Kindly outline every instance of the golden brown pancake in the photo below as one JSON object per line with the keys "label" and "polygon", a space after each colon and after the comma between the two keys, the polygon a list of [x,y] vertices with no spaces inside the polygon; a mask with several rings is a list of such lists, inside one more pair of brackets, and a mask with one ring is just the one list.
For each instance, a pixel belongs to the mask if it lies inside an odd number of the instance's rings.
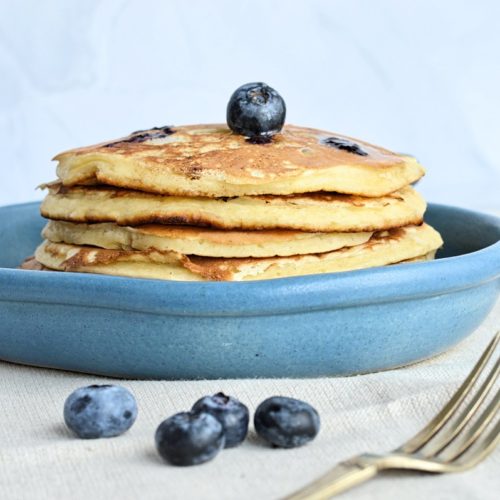
{"label": "golden brown pancake", "polygon": [[[48,271],[53,271],[57,272],[56,270],[46,267],[37,261],[34,256],[26,258],[18,269],[30,270],[34,270],[41,271],[39,270]],[[389,265],[395,265],[414,262],[421,262],[433,260],[437,251],[432,251],[428,253],[414,258],[408,259],[403,260]]]}
{"label": "golden brown pancake", "polygon": [[[344,193],[370,197],[380,197],[397,190],[419,179],[424,173],[423,167],[412,157],[398,154],[362,141],[331,132],[288,125],[267,144],[253,144],[244,137],[234,133],[223,124],[155,128],[138,132],[117,140],[92,146],[70,150],[54,157],[58,161],[57,174],[65,186],[72,186],[78,184],[104,184],[166,195],[215,197],[269,194],[280,195],[321,191]],[[340,141],[354,141],[356,149],[333,146]]]}
{"label": "golden brown pancake", "polygon": [[222,229],[244,229],[255,230],[280,228],[316,232],[368,232],[413,224],[421,224],[426,205],[421,196],[412,187],[406,187],[396,192],[378,198],[374,198],[328,193],[315,193],[280,196],[265,195],[222,198],[165,196],[110,187],[77,186],[69,188],[56,184],[49,185],[50,191],[41,206],[41,214],[47,218],[72,222],[113,222],[120,225],[135,226],[142,224],[179,224],[216,227]]}
{"label": "golden brown pancake", "polygon": [[36,260],[34,256],[29,256],[31,257],[26,258],[19,267],[19,269],[30,270],[37,270],[37,271],[41,270],[52,271],[52,269],[50,269],[44,266]]}
{"label": "golden brown pancake", "polygon": [[137,227],[119,226],[113,223],[103,223],[91,224],[50,221],[41,233],[48,241],[80,245],[86,245],[109,249],[174,251],[182,254],[215,257],[261,257],[284,256],[326,252],[364,243],[370,239],[372,232],[345,233],[317,233],[283,230],[239,231],[233,230],[228,231],[204,228],[160,225],[146,225]]}
{"label": "golden brown pancake", "polygon": [[176,280],[205,280],[230,281],[255,280],[312,274],[338,272],[387,265],[424,256],[433,252],[442,245],[442,240],[439,234],[426,223],[419,226],[410,226],[376,233],[367,243],[326,253],[284,257],[262,258],[236,258],[232,259],[189,256],[173,252],[161,252],[156,250],[138,251],[112,250],[44,241],[37,249],[35,255],[37,261],[44,266],[55,270],[75,272],[86,272],[134,277]]}

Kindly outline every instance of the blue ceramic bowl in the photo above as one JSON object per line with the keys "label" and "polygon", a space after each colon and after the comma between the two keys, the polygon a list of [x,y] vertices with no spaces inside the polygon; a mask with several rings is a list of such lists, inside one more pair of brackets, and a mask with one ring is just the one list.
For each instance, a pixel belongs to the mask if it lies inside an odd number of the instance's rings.
{"label": "blue ceramic bowl", "polygon": [[460,341],[480,324],[493,306],[499,291],[500,277],[500,219],[450,206],[430,205],[426,220],[442,233],[445,245],[436,261],[393,266],[350,272],[237,283],[213,283],[174,282],[81,274],[14,270],[39,242],[43,220],[38,214],[38,203],[0,208],[0,359],[19,363],[122,377],[176,379],[254,377],[312,377],[370,372],[408,364],[442,352]]}

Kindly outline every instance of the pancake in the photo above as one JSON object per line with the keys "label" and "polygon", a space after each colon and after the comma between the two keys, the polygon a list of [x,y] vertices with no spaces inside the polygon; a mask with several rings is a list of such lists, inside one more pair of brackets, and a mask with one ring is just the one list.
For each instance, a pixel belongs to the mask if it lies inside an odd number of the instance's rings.
{"label": "pancake", "polygon": [[44,266],[36,260],[34,256],[29,256],[31,257],[26,258],[19,267],[19,269],[41,271],[39,270],[48,271],[52,271],[52,269],[50,269]]}
{"label": "pancake", "polygon": [[370,197],[383,196],[418,180],[424,173],[423,167],[412,157],[398,154],[356,139],[325,131],[288,125],[267,144],[250,143],[245,137],[235,134],[223,124],[155,128],[136,132],[128,136],[114,141],[64,152],[53,158],[58,161],[57,174],[66,187],[81,184],[105,184],[159,194],[214,197],[268,194],[281,195],[321,191],[344,193]]}
{"label": "pancake", "polygon": [[280,196],[265,195],[222,198],[164,196],[103,186],[91,187],[78,186],[70,188],[55,184],[48,185],[50,191],[41,206],[41,214],[47,218],[72,222],[113,222],[119,225],[136,226],[142,224],[178,224],[215,227],[221,229],[244,229],[255,230],[280,228],[316,232],[367,232],[421,223],[426,206],[425,201],[413,188],[407,187],[382,197],[374,198],[328,193],[315,193]]}
{"label": "pancake", "polygon": [[[30,270],[38,270],[59,272],[55,270],[46,267],[37,261],[34,256],[26,258],[19,268],[19,269]],[[429,253],[409,259],[403,260],[390,265],[395,265],[414,262],[423,262],[433,260],[437,251],[431,251]]]}
{"label": "pancake", "polygon": [[443,243],[440,235],[426,223],[419,226],[412,226],[375,233],[368,242],[352,247],[324,253],[285,257],[261,258],[240,258],[230,259],[189,256],[174,252],[112,250],[44,241],[37,249],[35,255],[36,261],[46,267],[61,271],[94,273],[158,279],[198,281],[202,280],[233,281],[254,280],[322,273],[338,272],[387,265],[432,254]]}
{"label": "pancake", "polygon": [[203,228],[157,225],[147,225],[136,227],[119,226],[112,223],[85,224],[56,221],[50,221],[41,234],[49,241],[80,245],[89,245],[107,249],[136,250],[142,251],[146,250],[173,251],[184,254],[214,257],[262,257],[283,256],[327,252],[364,243],[370,239],[372,232],[346,233],[317,233],[281,230],[241,231],[226,231]]}
{"label": "pancake", "polygon": [[437,250],[435,250],[426,254],[409,259],[406,259],[396,263],[394,265],[407,263],[416,262],[423,262],[433,260],[435,257]]}

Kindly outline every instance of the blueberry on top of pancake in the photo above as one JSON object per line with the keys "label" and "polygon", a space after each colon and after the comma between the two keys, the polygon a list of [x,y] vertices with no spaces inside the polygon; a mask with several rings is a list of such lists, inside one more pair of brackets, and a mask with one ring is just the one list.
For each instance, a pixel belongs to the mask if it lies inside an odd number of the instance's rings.
{"label": "blueberry on top of pancake", "polygon": [[270,142],[271,137],[278,133],[282,128],[285,122],[286,110],[285,102],[281,96],[276,90],[261,82],[248,83],[239,87],[232,95],[227,106],[226,120],[229,127],[233,132],[243,135],[249,138],[251,143],[256,144],[262,144]]}

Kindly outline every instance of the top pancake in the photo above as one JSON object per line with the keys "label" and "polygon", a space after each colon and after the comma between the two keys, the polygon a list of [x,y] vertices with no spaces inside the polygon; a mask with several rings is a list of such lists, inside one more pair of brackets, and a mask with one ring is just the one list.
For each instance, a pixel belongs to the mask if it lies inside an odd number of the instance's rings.
{"label": "top pancake", "polygon": [[[215,197],[268,194],[283,195],[321,191],[337,192],[372,197],[383,196],[417,180],[424,174],[424,170],[413,157],[397,154],[371,144],[330,132],[288,125],[267,144],[254,144],[221,124],[155,128],[137,132],[118,140],[64,152],[54,158],[58,161],[57,174],[64,185],[89,184],[105,184],[160,194]],[[361,154],[328,145],[324,140],[331,137],[354,142],[361,148]]]}

